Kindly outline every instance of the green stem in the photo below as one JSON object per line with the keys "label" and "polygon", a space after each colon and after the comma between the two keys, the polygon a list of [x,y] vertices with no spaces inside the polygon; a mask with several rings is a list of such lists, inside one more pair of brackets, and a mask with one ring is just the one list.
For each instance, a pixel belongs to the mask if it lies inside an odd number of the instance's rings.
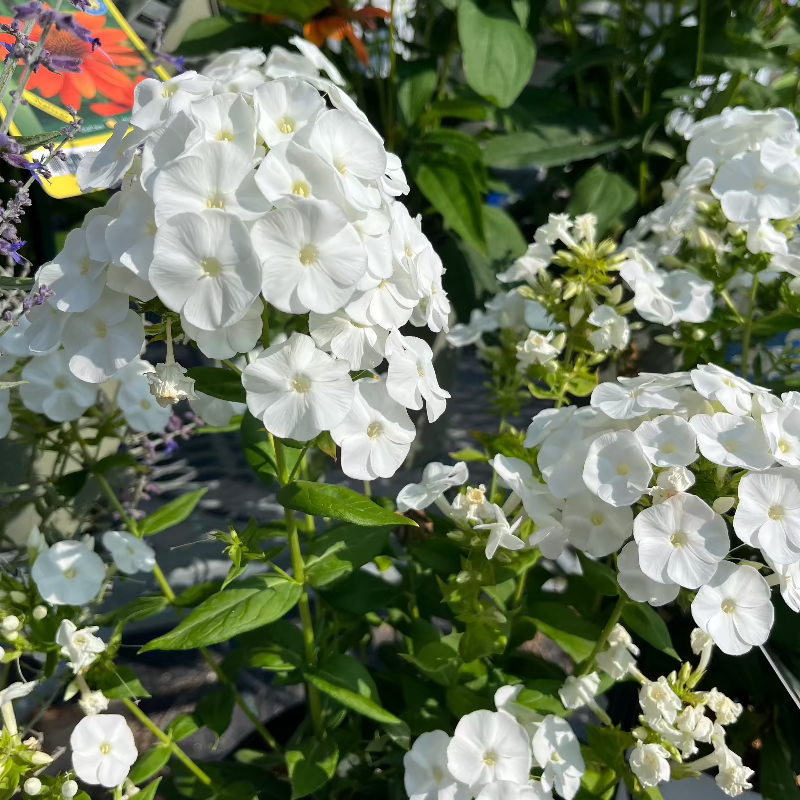
{"label": "green stem", "polygon": [[739,312],[732,297],[727,289],[722,289],[719,293],[722,298],[731,310],[735,316],[737,321],[741,326],[745,323],[744,319]]}
{"label": "green stem", "polygon": [[[639,167],[639,188],[640,204],[644,207],[647,201],[648,183],[648,161],[643,149],[642,152]],[[646,122],[650,113],[652,101],[652,92],[653,74],[652,69],[647,68],[642,104],[642,117]]]}
{"label": "green stem", "polygon": [[306,455],[312,444],[310,440],[304,447],[301,452],[301,453],[290,474],[289,474],[287,482],[291,483],[295,479],[297,475],[300,470],[301,466]]}
{"label": "green stem", "polygon": [[268,302],[262,297],[263,308],[262,313],[262,344],[264,349],[270,348],[269,310]]}
{"label": "green stem", "polygon": [[612,631],[620,619],[625,606],[628,601],[627,597],[621,593],[608,621],[602,631],[600,636],[593,649],[586,661],[580,674],[585,675],[590,673],[597,655],[602,651]]}
{"label": "green stem", "polygon": [[[570,9],[568,4],[568,0],[560,0],[560,6],[563,20],[564,32],[567,38],[573,58],[577,57],[578,51],[578,43],[577,32],[570,18]],[[582,108],[586,106],[586,94],[582,71],[576,69],[575,76],[578,105]]]}
{"label": "green stem", "polygon": [[751,341],[753,320],[759,283],[759,277],[757,273],[753,277],[753,281],[749,298],[748,314],[745,322],[742,345],[741,368],[741,376],[746,378],[749,365],[749,354]]}
{"label": "green stem", "polygon": [[[6,58],[2,74],[0,76],[0,102],[2,102],[9,81],[17,67],[17,59]],[[36,21],[35,17],[26,22],[22,31],[22,36],[29,37],[34,27]]]}
{"label": "green stem", "polygon": [[172,754],[186,766],[201,782],[207,786],[211,786],[213,784],[212,780],[177,744],[173,742],[169,736],[160,730],[144,712],[132,701],[128,698],[122,698],[122,701],[129,711],[157,738],[165,745],[169,746]]}
{"label": "green stem", "polygon": [[124,508],[104,475],[100,474],[94,474],[95,478],[129,530],[134,535],[140,538],[142,537],[137,524]]}
{"label": "green stem", "polygon": [[[305,571],[305,565],[300,544],[296,518],[293,509],[285,508],[285,520],[293,570],[295,580],[302,585],[303,591],[298,602],[304,645],[306,663],[310,667],[315,667],[317,663],[317,656],[315,638]],[[316,687],[307,682],[306,688],[315,736],[320,739],[324,734],[320,693]],[[290,478],[287,467],[283,444],[280,440],[269,434],[276,456],[276,463],[278,470],[278,478],[281,485],[286,485]]]}
{"label": "green stem", "polygon": [[708,11],[708,0],[699,0],[698,44],[697,48],[696,67],[696,77],[702,74],[705,41],[706,35]]}

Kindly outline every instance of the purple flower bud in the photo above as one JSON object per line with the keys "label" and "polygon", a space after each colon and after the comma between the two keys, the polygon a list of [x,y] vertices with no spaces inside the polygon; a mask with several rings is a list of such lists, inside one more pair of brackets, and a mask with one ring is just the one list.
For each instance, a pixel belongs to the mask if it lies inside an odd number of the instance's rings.
{"label": "purple flower bud", "polygon": [[19,5],[14,8],[14,15],[16,20],[28,20],[39,17],[43,9],[42,3],[37,0],[30,0],[30,2]]}
{"label": "purple flower bud", "polygon": [[172,456],[180,449],[178,444],[172,439],[168,439],[165,444],[165,449],[167,456]]}
{"label": "purple flower bud", "polygon": [[80,10],[85,12],[91,10],[92,6],[91,0],[70,0],[73,6]]}
{"label": "purple flower bud", "polygon": [[4,152],[17,154],[21,152],[21,147],[13,138],[5,134],[0,134],[0,151]]}
{"label": "purple flower bud", "polygon": [[43,49],[39,59],[40,64],[56,74],[63,72],[80,73],[82,68],[82,60],[76,57],[61,55],[52,55]]}

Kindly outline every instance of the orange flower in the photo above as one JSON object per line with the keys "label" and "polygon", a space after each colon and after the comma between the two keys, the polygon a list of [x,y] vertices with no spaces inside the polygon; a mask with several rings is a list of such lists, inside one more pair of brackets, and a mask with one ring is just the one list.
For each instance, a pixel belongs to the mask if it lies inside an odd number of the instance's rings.
{"label": "orange flower", "polygon": [[[142,66],[142,57],[130,44],[125,33],[121,29],[112,28],[104,29],[106,17],[80,13],[75,13],[75,21],[91,31],[92,36],[101,39],[101,45],[92,50],[91,46],[66,31],[51,30],[46,42],[46,49],[53,55],[74,57],[82,60],[81,73],[55,74],[42,67],[30,78],[26,89],[36,90],[46,98],[58,97],[63,105],[79,110],[84,99],[94,100],[99,94],[108,99],[108,103],[96,103],[91,106],[97,113],[110,115],[130,110],[133,106],[133,90],[136,82],[119,67]],[[36,25],[31,34],[31,40],[38,41],[42,31],[40,26]],[[0,35],[0,42],[13,43],[13,38],[8,35]],[[10,23],[11,19],[5,18],[0,21]]]}
{"label": "orange flower", "polygon": [[363,27],[370,29],[375,29],[376,18],[391,19],[391,12],[369,6],[359,10],[354,10],[341,6],[337,2],[333,2],[330,6],[321,12],[304,26],[304,37],[319,47],[323,46],[327,37],[340,41],[346,37],[351,43],[358,58],[367,67],[369,63],[369,54],[362,40],[358,38],[352,25],[352,21],[360,22]]}

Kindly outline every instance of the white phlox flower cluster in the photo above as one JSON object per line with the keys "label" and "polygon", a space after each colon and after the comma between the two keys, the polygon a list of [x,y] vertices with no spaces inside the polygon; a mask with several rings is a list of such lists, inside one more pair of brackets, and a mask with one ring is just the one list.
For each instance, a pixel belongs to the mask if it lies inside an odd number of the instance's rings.
{"label": "white phlox flower cluster", "polygon": [[585,766],[578,740],[567,721],[553,715],[541,716],[516,701],[524,685],[503,686],[494,694],[497,711],[481,710],[470,713],[460,719],[452,736],[441,730],[423,734],[415,740],[410,751],[404,756],[405,788],[410,800],[469,800],[476,797],[485,800],[552,800],[553,795],[570,800],[578,793]]}
{"label": "white phlox flower cluster", "polygon": [[[262,310],[268,306],[288,314],[308,316],[308,332],[269,346],[245,367],[242,379],[249,408],[274,435],[307,441],[328,430],[342,448],[345,472],[362,480],[391,476],[407,454],[415,433],[406,410],[426,409],[429,422],[441,416],[449,394],[437,384],[431,348],[423,339],[398,332],[407,323],[446,331],[451,307],[442,285],[443,266],[431,245],[398,197],[409,191],[400,163],[342,88],[342,77],[315,46],[295,37],[296,52],[273,46],[269,55],[246,49],[222,54],[201,73],[185,72],[163,83],[151,78],[137,85],[130,130],[118,125],[104,148],[81,161],[77,179],[84,190],[122,186],[106,205],[89,213],[80,229],[71,231],[61,252],[37,273],[36,290],[45,285],[52,294],[26,318],[11,351],[14,358],[33,356],[23,370],[22,399],[26,406],[57,421],[75,420],[95,401],[97,384],[119,380],[118,401],[132,429],[142,432],[164,429],[174,402],[199,399],[193,381],[172,354],[172,324],[208,358],[227,359],[252,351],[262,336]],[[153,366],[138,357],[146,341],[141,306],[150,301],[165,309],[167,362]],[[355,383],[349,373],[377,368],[386,363],[384,378]]]}
{"label": "white phlox flower cluster", "polygon": [[612,256],[616,247],[612,242],[596,242],[596,218],[590,214],[572,218],[565,214],[550,214],[548,222],[538,228],[525,254],[515,260],[509,269],[497,276],[502,283],[517,284],[505,293],[500,293],[487,302],[484,309],[474,309],[469,322],[456,324],[446,337],[452,346],[459,347],[475,344],[482,347],[484,334],[509,330],[519,338],[516,348],[519,369],[523,370],[534,364],[545,365],[557,358],[565,348],[566,336],[563,329],[537,300],[530,299],[530,290],[554,292],[564,301],[574,300],[569,321],[571,327],[584,318],[588,324],[586,336],[597,353],[626,349],[630,341],[631,329],[621,308],[615,308],[621,300],[621,290],[609,292],[603,304],[591,298],[584,307],[576,298],[576,286],[563,281],[551,267],[557,268],[579,263],[581,259]]}
{"label": "white phlox flower cluster", "polygon": [[[717,264],[723,265],[730,254],[743,250],[766,260],[759,263],[761,283],[769,283],[785,272],[794,277],[789,286],[796,292],[800,273],[800,242],[794,234],[800,210],[800,132],[795,114],[784,108],[756,111],[737,106],[688,125],[682,132],[688,143],[687,162],[674,179],[663,184],[665,204],[641,219],[625,238],[627,260],[619,272],[634,293],[635,308],[645,320],[669,326],[678,322],[701,323],[709,320],[716,300],[713,284],[691,268],[693,250],[713,255]],[[753,278],[751,272],[727,269],[729,290],[749,287]]]}

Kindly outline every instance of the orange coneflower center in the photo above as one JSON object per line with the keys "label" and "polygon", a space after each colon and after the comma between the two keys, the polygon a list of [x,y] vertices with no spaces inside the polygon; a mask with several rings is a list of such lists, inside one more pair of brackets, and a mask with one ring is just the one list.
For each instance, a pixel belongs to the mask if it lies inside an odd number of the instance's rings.
{"label": "orange coneflower center", "polygon": [[63,31],[52,30],[47,39],[46,44],[46,48],[52,55],[67,56],[78,58],[84,58],[89,49],[89,45],[67,32]]}

